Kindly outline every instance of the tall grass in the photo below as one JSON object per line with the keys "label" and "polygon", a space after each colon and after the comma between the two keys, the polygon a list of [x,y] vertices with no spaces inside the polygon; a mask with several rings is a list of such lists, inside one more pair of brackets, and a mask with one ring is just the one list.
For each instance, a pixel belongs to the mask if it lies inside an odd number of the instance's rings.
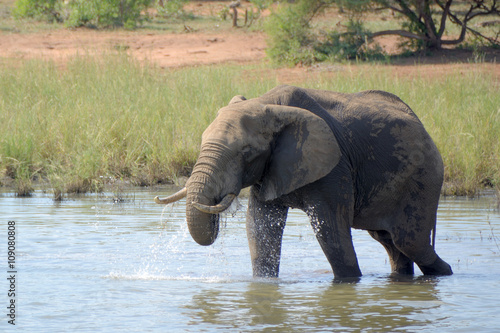
{"label": "tall grass", "polygon": [[[168,181],[183,173],[188,173],[197,156],[201,133],[214,117],[218,109],[239,92],[249,90],[245,83],[236,79],[238,67],[208,67],[166,71],[138,64],[124,55],[108,55],[101,59],[80,57],[73,60],[62,70],[50,62],[34,61],[28,62],[17,68],[2,68],[0,72],[0,175],[22,180],[42,179],[50,182],[57,192],[82,192],[98,190],[108,178],[131,180],[134,184],[145,185]],[[268,82],[263,85],[256,82],[250,89],[268,90],[276,83]]]}
{"label": "tall grass", "polygon": [[[0,67],[0,180],[6,177],[15,179],[19,195],[25,195],[33,192],[32,181],[41,180],[49,183],[57,199],[63,193],[97,191],[110,179],[122,179],[138,185],[147,185],[170,181],[181,175],[188,175],[198,153],[201,134],[215,116],[218,109],[226,104],[234,95],[243,94],[250,98],[259,96],[279,83],[272,68],[230,65],[165,70],[139,64],[124,55],[109,55],[101,58],[77,57],[61,69],[51,62],[31,61],[12,67]],[[393,69],[382,66],[360,65],[357,70],[334,73],[319,73],[312,79],[299,83],[303,86],[349,92],[370,89],[381,89],[395,93],[408,103],[419,116],[435,140],[444,157],[448,192],[456,194],[473,194],[481,182],[500,184],[500,176],[498,135],[500,131],[500,96],[495,78],[483,72],[472,72],[468,74],[452,73],[439,80],[422,77],[410,79],[398,78]]]}

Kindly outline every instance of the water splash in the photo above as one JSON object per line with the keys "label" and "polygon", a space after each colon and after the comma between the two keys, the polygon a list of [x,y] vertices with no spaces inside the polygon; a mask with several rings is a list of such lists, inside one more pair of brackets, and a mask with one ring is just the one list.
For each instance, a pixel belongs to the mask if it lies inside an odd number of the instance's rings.
{"label": "water splash", "polygon": [[[234,278],[235,266],[233,260],[248,263],[247,277],[251,275],[250,261],[246,258],[237,259],[239,255],[249,257],[249,253],[235,253],[231,246],[235,241],[234,228],[238,228],[240,232],[245,232],[241,224],[245,219],[244,213],[238,200],[234,200],[229,209],[221,215],[219,236],[216,242],[208,247],[201,246],[194,242],[189,233],[184,208],[185,202],[181,202],[164,206],[156,225],[156,232],[149,229],[149,233],[141,233],[145,238],[134,247],[130,246],[125,253],[118,253],[119,260],[112,264],[117,268],[104,277],[116,279],[172,280],[198,280],[210,282],[227,281]],[[246,242],[246,238],[239,235],[237,242],[242,241]],[[236,269],[238,275],[242,269]]]}
{"label": "water splash", "polygon": [[232,202],[228,209],[225,210],[222,214],[226,216],[227,215],[229,215],[233,217],[241,210],[243,206],[241,204],[237,196]]}

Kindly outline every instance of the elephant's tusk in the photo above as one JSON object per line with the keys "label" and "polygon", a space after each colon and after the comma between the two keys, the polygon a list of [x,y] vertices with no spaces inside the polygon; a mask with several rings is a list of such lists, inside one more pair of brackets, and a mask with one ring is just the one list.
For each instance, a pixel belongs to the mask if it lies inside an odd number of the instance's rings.
{"label": "elephant's tusk", "polygon": [[192,204],[195,208],[204,213],[213,214],[218,214],[228,209],[232,202],[236,197],[236,195],[234,194],[227,194],[222,200],[219,204],[211,206],[201,204],[196,202],[192,202]]}
{"label": "elephant's tusk", "polygon": [[175,202],[187,196],[187,190],[185,186],[184,188],[179,191],[176,193],[169,196],[165,198],[159,198],[157,195],[154,199],[155,203],[160,204],[167,204]]}

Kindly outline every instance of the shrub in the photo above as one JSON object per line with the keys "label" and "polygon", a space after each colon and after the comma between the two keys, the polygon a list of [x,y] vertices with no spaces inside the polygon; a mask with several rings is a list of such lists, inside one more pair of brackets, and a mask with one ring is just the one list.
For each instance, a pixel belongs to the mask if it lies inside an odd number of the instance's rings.
{"label": "shrub", "polygon": [[[381,54],[381,48],[374,48],[369,45],[370,32],[366,30],[357,15],[352,15],[343,29],[320,33],[314,31],[310,23],[314,16],[335,1],[301,0],[294,4],[281,7],[271,15],[266,25],[266,31],[270,37],[268,54],[275,62],[294,65],[298,63],[307,64],[317,61],[323,61],[328,59],[335,60],[363,59],[372,58]],[[351,5],[346,2],[346,8]]]}
{"label": "shrub", "polygon": [[340,32],[335,30],[327,34],[326,38],[315,47],[318,60],[324,60],[328,59],[337,60],[363,59],[363,60],[375,58],[382,55],[382,49],[378,46],[372,47],[369,42],[370,32],[364,28],[362,23],[359,21],[351,20],[347,23],[345,32]]}
{"label": "shrub", "polygon": [[88,26],[93,25],[97,26],[98,10],[97,11],[98,1],[94,1],[90,0],[89,1],[81,0],[76,0],[68,3],[69,11],[69,16],[66,21],[66,25],[71,27]]}
{"label": "shrub", "polygon": [[186,16],[186,13],[184,11],[184,5],[189,1],[185,0],[170,0],[168,1],[159,1],[158,5],[156,7],[158,14],[159,15],[166,18],[175,17],[177,18]]}
{"label": "shrub", "polygon": [[45,20],[52,22],[53,21],[61,21],[60,8],[60,0],[17,0],[14,5],[12,13],[14,17],[19,18],[31,18]]}
{"label": "shrub", "polygon": [[308,19],[307,21],[308,1],[301,1],[294,6],[287,6],[281,7],[278,11],[274,12],[268,20],[265,26],[265,30],[269,36],[269,47],[267,52],[271,59],[278,63],[296,64],[300,62],[305,63],[310,63],[314,61],[314,54],[312,46],[314,39],[311,33]]}
{"label": "shrub", "polygon": [[73,27],[84,26],[111,27],[116,26],[128,28],[135,28],[141,21],[141,13],[147,9],[152,4],[153,0],[73,0],[69,1],[57,0],[17,0],[14,13],[16,17],[25,18],[45,19],[51,21],[57,20],[59,22],[65,21],[66,25]]}

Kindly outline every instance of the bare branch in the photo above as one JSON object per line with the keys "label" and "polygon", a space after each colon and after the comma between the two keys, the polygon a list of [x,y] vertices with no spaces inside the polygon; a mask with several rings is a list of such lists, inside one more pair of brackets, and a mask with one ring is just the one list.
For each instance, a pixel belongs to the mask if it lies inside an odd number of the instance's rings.
{"label": "bare branch", "polygon": [[479,32],[478,31],[468,27],[466,28],[472,33],[484,39],[489,41],[491,43],[496,45],[500,45],[500,40],[498,40],[498,34],[496,38],[492,38],[484,35]]}
{"label": "bare branch", "polygon": [[396,0],[397,4],[398,3],[402,10],[403,15],[404,15],[410,19],[410,21],[415,23],[419,26],[421,31],[426,31],[427,27],[426,26],[416,14],[416,13],[409,8],[405,1],[401,0]]}
{"label": "bare branch", "polygon": [[481,16],[488,16],[493,14],[500,15],[500,12],[498,8],[492,8],[486,11],[473,13],[472,13],[469,18],[468,20],[471,20],[476,17]]}
{"label": "bare branch", "polygon": [[427,1],[421,1],[420,4],[421,5],[419,16],[424,22],[426,29],[427,32],[433,40],[439,40],[438,35],[434,21],[433,17],[432,16],[430,5]]}
{"label": "bare branch", "polygon": [[458,44],[464,41],[467,29],[467,24],[469,15],[471,14],[476,7],[477,6],[471,5],[468,12],[465,14],[464,19],[463,21],[458,18],[455,14],[451,12],[449,14],[449,18],[450,16],[452,22],[456,24],[461,26],[461,32],[459,38],[453,41],[447,40],[442,41],[442,44]]}
{"label": "bare branch", "polygon": [[441,38],[445,30],[446,22],[447,19],[449,14],[450,7],[453,1],[454,0],[448,0],[444,6],[439,2],[441,1],[436,0],[436,3],[443,9],[443,13],[441,17],[440,30],[439,28],[438,34],[438,38]]}
{"label": "bare branch", "polygon": [[377,37],[387,35],[397,35],[408,38],[422,40],[426,41],[430,40],[427,37],[413,33],[403,30],[384,30],[386,31],[381,31],[370,34],[369,38],[371,39]]}
{"label": "bare branch", "polygon": [[393,6],[387,5],[383,7],[374,8],[374,11],[393,10],[392,11],[405,15],[405,12],[401,9]]}
{"label": "bare branch", "polygon": [[321,10],[329,4],[322,1],[318,1],[317,5],[313,8],[308,18],[307,17],[305,21],[308,25],[310,22],[320,11]]}

